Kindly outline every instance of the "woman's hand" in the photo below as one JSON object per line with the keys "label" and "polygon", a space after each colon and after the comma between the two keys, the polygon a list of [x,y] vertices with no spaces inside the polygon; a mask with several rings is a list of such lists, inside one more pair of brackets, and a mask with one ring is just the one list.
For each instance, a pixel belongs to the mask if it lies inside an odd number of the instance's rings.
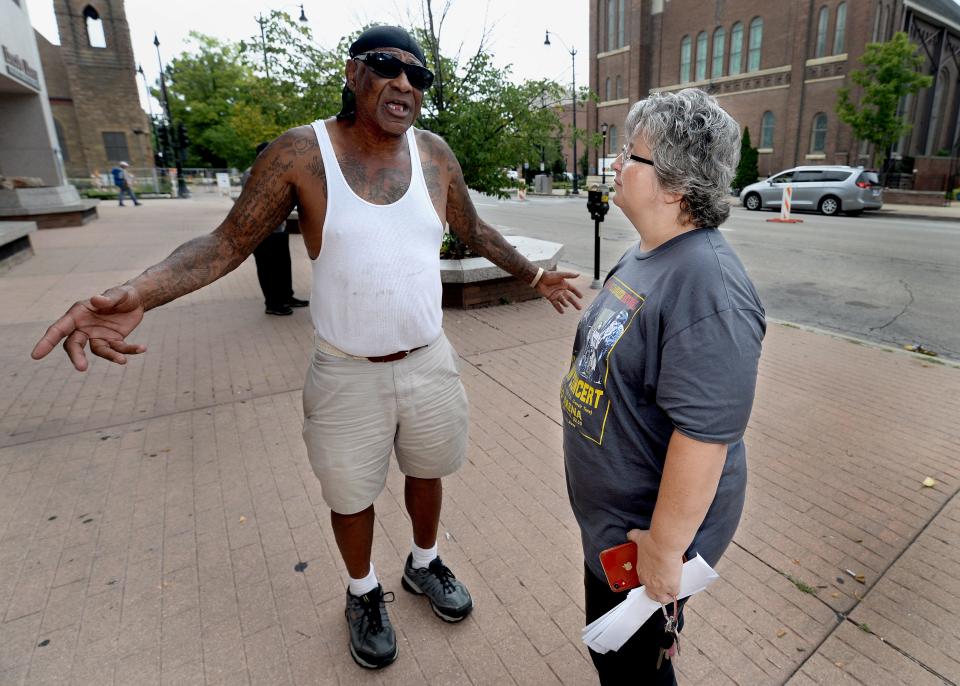
{"label": "woman's hand", "polygon": [[669,604],[679,595],[682,566],[682,553],[667,551],[656,545],[649,532],[644,530],[634,529],[627,533],[627,539],[637,544],[637,555],[636,570],[641,583],[644,584],[647,596],[662,604]]}

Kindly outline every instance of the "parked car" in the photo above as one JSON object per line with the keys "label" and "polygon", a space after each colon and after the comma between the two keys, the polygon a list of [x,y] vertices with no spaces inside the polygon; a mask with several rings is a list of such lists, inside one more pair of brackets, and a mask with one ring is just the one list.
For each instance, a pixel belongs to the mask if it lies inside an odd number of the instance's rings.
{"label": "parked car", "polygon": [[882,205],[882,190],[877,173],[860,167],[838,166],[799,166],[776,174],[765,180],[749,185],[741,191],[739,196],[743,206],[750,210],[780,209],[784,185],[789,185],[793,187],[791,210],[818,211],[825,215],[832,216],[842,212],[849,215],[858,215],[868,209],[880,209]]}
{"label": "parked car", "polygon": [[518,181],[519,177],[518,172],[514,169],[505,169],[504,172],[508,179],[514,181]]}

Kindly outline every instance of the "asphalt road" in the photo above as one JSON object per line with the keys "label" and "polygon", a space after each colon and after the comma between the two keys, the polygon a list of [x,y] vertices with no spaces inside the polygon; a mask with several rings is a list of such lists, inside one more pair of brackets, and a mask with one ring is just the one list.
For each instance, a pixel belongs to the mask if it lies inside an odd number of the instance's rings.
{"label": "asphalt road", "polygon": [[[879,343],[897,346],[919,344],[945,358],[960,361],[960,223],[881,217],[867,213],[859,217],[825,217],[815,214],[796,215],[804,223],[790,225],[766,222],[779,214],[772,212],[749,212],[736,206],[722,230],[743,261],[757,287],[769,317],[828,330]],[[481,217],[507,234],[518,234],[559,242],[566,246],[560,263],[590,275],[593,270],[593,224],[585,207],[586,198],[535,198],[522,202],[473,195]],[[601,277],[639,237],[619,209],[613,206],[601,228]]]}

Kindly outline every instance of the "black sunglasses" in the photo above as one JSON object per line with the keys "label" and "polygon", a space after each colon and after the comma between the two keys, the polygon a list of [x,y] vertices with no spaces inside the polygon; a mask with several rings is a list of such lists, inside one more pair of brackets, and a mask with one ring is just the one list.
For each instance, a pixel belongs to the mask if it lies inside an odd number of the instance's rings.
{"label": "black sunglasses", "polygon": [[353,57],[363,63],[379,76],[389,79],[393,79],[399,76],[401,72],[405,72],[410,85],[418,90],[423,91],[431,87],[434,79],[434,74],[424,67],[407,63],[393,54],[381,52],[369,52]]}
{"label": "black sunglasses", "polygon": [[628,159],[645,164],[652,166],[655,166],[653,161],[643,157],[636,155],[627,153],[628,146],[624,145],[621,151],[621,157],[624,161]]}

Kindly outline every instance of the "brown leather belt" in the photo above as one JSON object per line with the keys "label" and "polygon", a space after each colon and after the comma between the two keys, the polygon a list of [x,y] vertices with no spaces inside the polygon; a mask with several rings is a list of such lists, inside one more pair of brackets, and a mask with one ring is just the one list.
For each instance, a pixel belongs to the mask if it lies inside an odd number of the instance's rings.
{"label": "brown leather belt", "polygon": [[357,356],[346,353],[329,343],[318,337],[315,340],[315,344],[318,350],[328,354],[346,359],[364,360],[377,363],[397,361],[405,358],[416,351],[427,347],[427,345],[419,346],[409,350],[399,351],[383,356]]}
{"label": "brown leather belt", "polygon": [[420,346],[410,350],[400,351],[383,356],[369,356],[364,358],[371,362],[390,362],[400,360],[405,358],[416,351],[424,348],[428,346]]}

